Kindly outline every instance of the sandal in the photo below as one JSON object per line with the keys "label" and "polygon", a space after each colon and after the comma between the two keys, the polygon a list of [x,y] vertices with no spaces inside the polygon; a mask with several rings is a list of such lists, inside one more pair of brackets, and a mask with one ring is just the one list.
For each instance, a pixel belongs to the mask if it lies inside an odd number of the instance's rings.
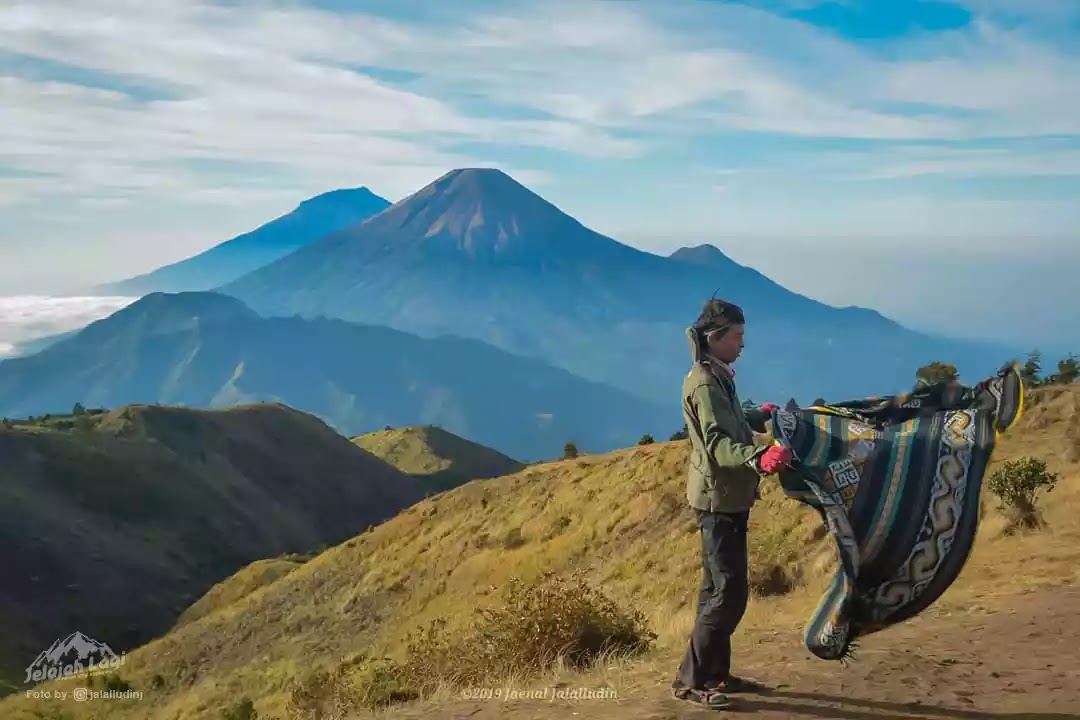
{"label": "sandal", "polygon": [[767,692],[770,688],[763,684],[747,678],[742,678],[734,675],[730,675],[717,686],[717,690],[729,693],[760,693]]}
{"label": "sandal", "polygon": [[705,689],[704,690],[687,687],[677,682],[672,684],[672,694],[677,699],[696,703],[714,709],[725,709],[731,706],[729,699],[721,692],[715,688]]}

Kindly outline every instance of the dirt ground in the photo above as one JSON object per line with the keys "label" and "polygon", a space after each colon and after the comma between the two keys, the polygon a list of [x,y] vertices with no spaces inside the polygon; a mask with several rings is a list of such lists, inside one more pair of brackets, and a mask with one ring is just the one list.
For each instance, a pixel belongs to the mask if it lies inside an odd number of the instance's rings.
{"label": "dirt ground", "polygon": [[617,698],[555,699],[549,688],[545,699],[458,700],[400,708],[385,714],[386,720],[412,718],[455,720],[587,718],[645,720],[675,720],[723,714],[766,720],[777,718],[892,718],[934,720],[971,720],[985,718],[1044,720],[1080,717],[1080,586],[1072,585],[1017,595],[994,604],[995,608],[952,612],[931,609],[909,622],[864,639],[854,661],[845,665],[816,659],[805,650],[799,631],[788,629],[767,633],[743,634],[736,657],[736,672],[769,684],[774,689],[766,695],[733,696],[738,705],[724,712],[699,708],[671,697],[668,684],[678,658],[643,664],[624,673],[616,684]]}

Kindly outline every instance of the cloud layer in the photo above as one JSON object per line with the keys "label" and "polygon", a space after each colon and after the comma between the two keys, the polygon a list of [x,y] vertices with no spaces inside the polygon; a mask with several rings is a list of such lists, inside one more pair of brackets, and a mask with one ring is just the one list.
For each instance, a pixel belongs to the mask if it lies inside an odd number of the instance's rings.
{"label": "cloud layer", "polygon": [[81,328],[94,321],[105,317],[134,301],[133,297],[55,297],[33,296],[0,297],[0,358],[16,355],[20,343]]}

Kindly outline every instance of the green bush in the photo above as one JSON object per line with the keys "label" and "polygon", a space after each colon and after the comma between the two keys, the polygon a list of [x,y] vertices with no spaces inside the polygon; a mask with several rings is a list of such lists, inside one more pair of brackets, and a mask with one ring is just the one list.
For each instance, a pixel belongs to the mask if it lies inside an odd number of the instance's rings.
{"label": "green bush", "polygon": [[1025,457],[1018,460],[1005,462],[991,477],[988,486],[999,498],[998,508],[1011,520],[1006,532],[1011,532],[1021,528],[1032,528],[1041,526],[1043,522],[1036,505],[1037,497],[1041,491],[1050,492],[1056,484],[1057,475],[1048,471],[1045,462],[1035,458]]}
{"label": "green bush", "polygon": [[688,428],[685,424],[682,429],[678,431],[671,435],[670,440],[672,441],[685,440],[689,438]]}
{"label": "green bush", "polygon": [[957,380],[958,376],[957,368],[951,364],[935,361],[917,370],[917,379],[922,380],[930,384],[949,383]]}
{"label": "green bush", "polygon": [[1069,384],[1077,380],[1080,375],[1080,358],[1070,355],[1067,359],[1059,361],[1058,366],[1058,371],[1055,376],[1057,384]]}
{"label": "green bush", "polygon": [[223,720],[258,720],[258,714],[254,707],[252,700],[245,696],[230,705],[222,711],[222,716]]}
{"label": "green bush", "polygon": [[638,442],[638,446],[653,444],[654,442],[653,436],[650,434],[646,434],[641,437]]}
{"label": "green bush", "polygon": [[578,457],[579,453],[577,446],[574,442],[567,442],[564,447],[563,456],[564,459],[572,459]]}
{"label": "green bush", "polygon": [[103,676],[103,686],[106,691],[123,692],[131,689],[130,684],[115,673],[110,673]]}

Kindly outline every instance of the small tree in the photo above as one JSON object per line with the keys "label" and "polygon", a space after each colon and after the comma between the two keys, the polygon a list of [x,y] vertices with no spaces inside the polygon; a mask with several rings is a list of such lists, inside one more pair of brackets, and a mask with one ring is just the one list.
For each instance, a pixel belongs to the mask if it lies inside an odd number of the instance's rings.
{"label": "small tree", "polygon": [[1057,384],[1070,384],[1075,381],[1080,374],[1080,363],[1078,363],[1078,358],[1071,354],[1067,359],[1059,361],[1058,366],[1058,371],[1055,377]]}
{"label": "small tree", "polygon": [[80,402],[76,402],[73,407],[72,414],[77,416],[82,415],[86,412],[85,408]]}
{"label": "small tree", "polygon": [[653,436],[650,434],[645,434],[639,439],[638,444],[639,446],[644,445],[653,444],[654,442]]}
{"label": "small tree", "polygon": [[1044,461],[1029,457],[1025,457],[1018,460],[1005,462],[990,478],[989,487],[999,498],[998,508],[1010,519],[1006,532],[1010,534],[1019,529],[1040,527],[1044,524],[1036,505],[1036,499],[1039,492],[1043,490],[1050,493],[1056,484],[1057,475],[1048,471]]}
{"label": "small tree", "polygon": [[670,439],[671,441],[686,440],[689,436],[688,431],[688,427],[684,424],[683,428],[671,435]]}
{"label": "small tree", "polygon": [[564,447],[563,454],[563,459],[570,459],[578,457],[579,453],[578,449],[575,443],[571,441],[566,443]]}
{"label": "small tree", "polygon": [[1040,382],[1041,364],[1041,354],[1038,349],[1034,349],[1028,354],[1028,358],[1020,372],[1021,377],[1025,385],[1032,387],[1038,386]]}
{"label": "small tree", "polygon": [[919,369],[916,374],[917,378],[931,384],[950,383],[957,380],[958,374],[956,367],[951,364],[935,361]]}

